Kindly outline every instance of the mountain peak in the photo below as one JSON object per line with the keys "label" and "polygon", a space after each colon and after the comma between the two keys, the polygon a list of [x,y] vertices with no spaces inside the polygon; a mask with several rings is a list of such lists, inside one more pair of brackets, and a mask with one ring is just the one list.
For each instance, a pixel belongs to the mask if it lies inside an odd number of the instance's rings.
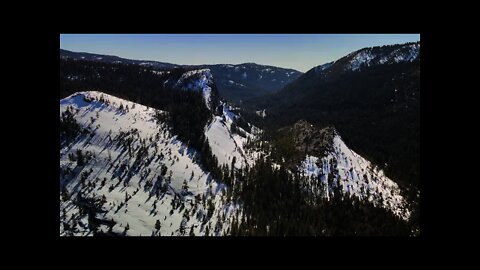
{"label": "mountain peak", "polygon": [[400,63],[403,62],[412,62],[419,58],[420,54],[420,42],[414,43],[409,43],[394,45],[370,47],[359,50],[350,54],[345,57],[348,61],[344,69],[354,71],[359,70],[365,67],[368,67],[376,65]]}
{"label": "mountain peak", "polygon": [[204,68],[202,69],[196,69],[187,71],[181,75],[177,81],[174,86],[181,89],[186,90],[201,91],[205,101],[205,103],[208,109],[211,109],[216,103],[211,99],[217,99],[217,95],[215,92],[212,96],[212,88],[214,85],[213,77],[209,68]]}
{"label": "mountain peak", "polygon": [[420,42],[411,42],[409,43],[369,47],[360,49],[349,54],[337,60],[317,66],[311,69],[316,73],[322,73],[325,71],[334,69],[340,71],[359,71],[365,68],[381,65],[385,65],[409,62],[412,62],[420,58]]}

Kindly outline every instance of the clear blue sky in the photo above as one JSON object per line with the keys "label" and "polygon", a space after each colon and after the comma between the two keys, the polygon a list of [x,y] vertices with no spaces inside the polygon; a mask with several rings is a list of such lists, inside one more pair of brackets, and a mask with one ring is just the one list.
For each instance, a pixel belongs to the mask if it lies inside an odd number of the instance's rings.
{"label": "clear blue sky", "polygon": [[364,47],[402,43],[420,40],[420,34],[127,34],[60,34],[60,48],[72,51],[114,55],[128,59],[153,60],[178,64],[238,64],[248,62],[296,69],[305,72],[315,66],[336,60],[349,53]]}

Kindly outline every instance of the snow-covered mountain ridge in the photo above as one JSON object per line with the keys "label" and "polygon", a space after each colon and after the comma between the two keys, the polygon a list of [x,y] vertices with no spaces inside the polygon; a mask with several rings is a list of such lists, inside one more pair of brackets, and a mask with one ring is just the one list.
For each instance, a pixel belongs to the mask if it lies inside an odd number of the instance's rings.
{"label": "snow-covered mountain ridge", "polygon": [[342,139],[338,131],[331,127],[319,129],[305,121],[301,120],[296,123],[292,129],[295,130],[294,137],[296,150],[306,154],[306,156],[299,166],[300,170],[307,179],[303,187],[315,196],[321,196],[329,198],[334,195],[335,189],[339,189],[342,193],[372,202],[376,206],[385,208],[390,210],[395,214],[405,220],[409,220],[410,212],[408,206],[408,202],[402,197],[400,187],[393,181],[384,175],[383,171],[379,169],[373,164],[349,148]]}
{"label": "snow-covered mountain ridge", "polygon": [[385,65],[396,64],[404,62],[412,62],[420,58],[420,42],[415,43],[409,43],[397,45],[370,47],[361,49],[351,53],[335,61],[324,64],[313,68],[316,73],[327,72],[331,71],[335,66],[340,65],[342,71],[359,71],[365,68],[381,65]]}
{"label": "snow-covered mountain ridge", "polygon": [[200,69],[198,70],[191,70],[184,73],[180,77],[175,84],[175,87],[185,90],[201,91],[205,101],[205,103],[208,109],[211,109],[212,105],[212,95],[213,77],[211,73],[210,69]]}
{"label": "snow-covered mountain ridge", "polygon": [[[213,121],[206,126],[205,130],[205,134],[208,139],[214,155],[218,158],[219,164],[225,164],[230,165],[234,156],[236,161],[234,165],[237,169],[247,164],[252,165],[256,156],[254,152],[252,156],[246,154],[244,147],[249,138],[254,140],[255,136],[253,133],[259,132],[258,128],[250,125],[252,129],[252,133],[250,133],[241,128],[239,128],[244,137],[237,133],[232,132],[232,124],[234,124],[239,116],[232,112],[235,108],[223,101],[218,101],[220,107],[222,108],[221,115],[214,116]],[[175,87],[187,91],[201,91],[203,95],[207,108],[214,112],[212,96],[212,87],[214,87],[214,81],[210,69],[201,69],[188,71],[182,74],[175,84]]]}
{"label": "snow-covered mountain ridge", "polygon": [[353,56],[345,68],[346,70],[350,70],[355,71],[359,69],[363,66],[370,67],[368,66],[379,65],[396,63],[405,62],[411,62],[415,60],[419,57],[420,53],[420,43],[415,43],[413,44],[408,44],[401,46],[401,47],[390,52],[388,51],[384,52],[380,51],[376,51],[372,48],[365,48],[346,57]]}
{"label": "snow-covered mountain ridge", "polygon": [[[195,159],[195,151],[176,139],[165,123],[157,123],[155,115],[164,112],[98,92],[93,91],[74,94],[60,101],[60,114],[69,111],[82,129],[82,133],[71,142],[62,146],[60,153],[60,186],[62,190],[60,205],[60,235],[93,235],[92,228],[99,233],[134,235],[206,235],[226,235],[230,218],[239,213],[239,207],[225,201],[225,186],[212,179],[209,173],[202,170]],[[87,215],[82,203],[89,198],[101,198],[105,201],[96,213]],[[114,224],[110,229],[106,224]]]}
{"label": "snow-covered mountain ridge", "polygon": [[367,67],[375,65],[381,65],[397,63],[406,62],[411,62],[417,59],[420,55],[420,43],[415,43],[413,44],[406,44],[392,51],[384,51],[376,50],[373,48],[366,48],[346,56],[348,57],[352,57],[349,62],[344,69],[355,71],[361,69],[363,65]]}
{"label": "snow-covered mountain ridge", "polygon": [[[164,112],[99,92],[78,92],[60,101],[60,114],[69,111],[82,129],[82,134],[70,143],[62,145],[60,153],[60,235],[90,235],[97,234],[159,236],[182,235],[228,235],[231,222],[241,216],[242,207],[229,201],[225,195],[228,188],[214,179],[197,164],[195,152],[171,134],[166,123],[158,122],[156,115]],[[325,156],[319,157],[308,155],[299,167],[310,180],[303,186],[314,194],[328,197],[333,196],[333,190],[338,187],[344,193],[364,199],[391,210],[397,215],[405,219],[409,218],[409,210],[395,183],[386,177],[369,162],[348,148],[336,132],[331,149]],[[233,165],[238,168],[253,164],[258,155],[250,153],[243,147],[247,139],[229,131],[236,117],[232,107],[223,103],[223,115],[215,117],[205,130],[214,154],[219,158],[219,164],[231,164],[233,157],[238,161]],[[90,214],[87,201],[96,199],[104,203],[94,212]],[[255,139],[255,135],[247,132],[247,138]]]}
{"label": "snow-covered mountain ridge", "polygon": [[396,183],[384,175],[383,171],[378,169],[367,160],[348,148],[339,135],[334,136],[333,147],[333,151],[329,152],[325,157],[320,158],[315,156],[307,155],[300,167],[303,173],[310,178],[311,183],[308,184],[314,194],[324,196],[328,198],[334,194],[334,189],[339,188],[342,193],[372,202],[377,206],[388,209],[401,218],[408,220],[410,215],[408,204],[401,194],[399,187]]}

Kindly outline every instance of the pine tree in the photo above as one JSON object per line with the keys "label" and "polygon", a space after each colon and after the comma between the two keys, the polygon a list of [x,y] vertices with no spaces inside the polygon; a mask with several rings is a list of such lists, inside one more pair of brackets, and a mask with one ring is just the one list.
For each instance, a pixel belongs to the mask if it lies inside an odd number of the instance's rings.
{"label": "pine tree", "polygon": [[188,184],[186,178],[183,183],[182,189],[185,195],[188,191]]}
{"label": "pine tree", "polygon": [[82,151],[79,149],[78,148],[76,152],[77,156],[77,166],[83,166],[85,165],[84,161],[84,157]]}

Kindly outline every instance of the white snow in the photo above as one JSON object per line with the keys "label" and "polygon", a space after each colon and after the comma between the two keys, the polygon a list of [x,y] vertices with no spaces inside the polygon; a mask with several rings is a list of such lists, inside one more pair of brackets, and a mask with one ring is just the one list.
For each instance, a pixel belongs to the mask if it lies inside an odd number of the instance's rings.
{"label": "white snow", "polygon": [[236,142],[231,135],[229,129],[226,124],[222,117],[216,116],[212,123],[206,132],[206,135],[208,139],[213,153],[218,159],[219,164],[225,164],[230,165],[234,156],[237,161],[235,167],[239,168],[243,164],[244,164],[240,146],[237,146]]}
{"label": "white snow", "polygon": [[[310,178],[314,183],[319,181],[323,183],[324,189],[322,194],[328,198],[333,195],[333,188],[337,187],[337,179],[343,193],[347,194],[371,201],[376,205],[389,209],[398,216],[406,220],[409,219],[410,213],[405,200],[400,194],[400,189],[396,183],[384,175],[383,171],[377,169],[368,161],[347,147],[339,135],[334,136],[333,146],[334,150],[321,159],[314,156],[307,156],[300,167],[304,174]],[[330,186],[328,183],[327,178],[330,173],[334,174],[334,181]],[[321,191],[313,183],[311,192],[319,194]],[[334,159],[337,163],[337,168],[338,172],[334,173],[335,169],[331,165]]]}
{"label": "white snow", "polygon": [[[225,221],[220,220],[223,228],[217,231],[217,235],[225,234],[233,216],[239,214],[241,210],[238,206],[225,203],[222,199],[225,187],[214,180],[193,161],[195,153],[168,131],[168,127],[163,123],[157,123],[153,116],[157,110],[99,92],[92,91],[76,93],[60,101],[60,114],[70,107],[77,111],[74,117],[82,127],[94,130],[94,136],[85,136],[69,145],[63,146],[60,152],[60,166],[63,173],[68,168],[74,172],[69,174],[60,173],[60,184],[65,186],[74,199],[81,190],[85,196],[89,197],[105,195],[107,201],[104,205],[105,214],[97,214],[98,218],[113,220],[118,223],[113,227],[113,232],[122,233],[128,222],[130,229],[125,234],[130,235],[180,235],[179,228],[181,223],[185,223],[187,236],[193,225],[195,235],[205,235],[205,226],[209,225],[211,235],[219,218],[225,216]],[[148,198],[152,188],[146,188],[145,184],[150,181],[155,185],[163,164],[168,168],[166,178],[171,174],[171,181],[165,194]],[[205,196],[207,202],[210,198],[216,207],[211,219],[203,226],[200,215],[207,212],[207,206],[200,203],[194,203],[196,195]],[[88,151],[96,156],[84,166],[78,168],[75,161],[69,159],[68,154],[74,153],[79,148],[84,154]],[[60,217],[65,209],[67,223],[74,214],[78,215],[80,209],[70,201],[60,201]],[[123,132],[131,132],[124,138],[132,138],[132,158],[128,153],[128,149],[115,140]],[[85,180],[96,184],[95,188],[81,188],[80,181],[81,173],[92,171]],[[148,155],[135,163],[137,151],[144,139]],[[173,208],[171,204],[175,197],[186,206],[182,209],[177,207],[170,216],[170,212]],[[124,180],[128,178],[128,172],[119,172],[122,164],[126,165],[127,170],[132,173],[130,181],[124,187]],[[91,235],[87,229],[79,227],[73,235]],[[117,207],[125,200],[125,192],[133,197],[117,211]],[[182,194],[182,186],[185,179],[187,181],[189,194]],[[154,227],[157,219],[161,222],[161,229],[157,233]],[[119,111],[120,103],[124,108],[128,105],[129,111]],[[60,235],[65,235],[63,224],[60,223]],[[187,210],[190,217],[188,221],[182,217]],[[101,96],[110,102],[107,104],[99,101]],[[107,181],[102,188],[100,184],[105,177]],[[89,219],[83,218],[82,223],[87,224]],[[107,230],[105,226],[101,226],[103,231]],[[163,159],[159,158],[161,154],[165,155]],[[111,185],[116,187],[109,191]],[[93,100],[88,102],[85,98]]]}
{"label": "white snow", "polygon": [[368,66],[379,64],[384,64],[406,62],[411,62],[418,58],[420,54],[420,46],[419,43],[405,45],[387,54],[372,54],[372,48],[368,48],[349,54],[347,57],[353,54],[355,55],[346,66],[345,69],[355,71],[360,69],[363,65]]}
{"label": "white snow", "polygon": [[240,87],[244,87],[246,86],[240,83],[235,82],[231,80],[228,80],[229,84],[235,85]]}
{"label": "white snow", "polygon": [[[211,85],[213,85],[213,77],[211,73],[210,69],[200,69],[198,70],[193,70],[185,72],[178,80],[175,85],[175,86],[185,90],[202,91],[203,96],[207,107],[210,109],[211,97]],[[193,79],[195,81],[191,82],[189,79]],[[188,80],[188,83],[184,83],[187,81]]]}
{"label": "white snow", "polygon": [[256,114],[263,118],[267,117],[266,116],[266,109],[262,109],[264,110],[260,110],[256,111]]}
{"label": "white snow", "polygon": [[398,49],[391,53],[395,62],[397,63],[402,62],[411,62],[413,61],[419,56],[420,52],[420,44],[412,44],[407,47],[408,52],[404,53],[400,53],[400,49]]}
{"label": "white snow", "polygon": [[166,73],[162,71],[161,71],[152,70],[151,72],[156,75],[162,75]]}
{"label": "white snow", "polygon": [[155,63],[151,62],[142,62],[140,63],[139,64],[139,65],[146,66],[151,66]]}
{"label": "white snow", "polygon": [[354,56],[351,60],[347,69],[353,70],[354,71],[359,69],[361,65],[363,65],[370,66],[370,62],[374,59],[374,56],[367,50],[363,50]]}
{"label": "white snow", "polygon": [[231,107],[222,102],[223,108],[223,116],[216,116],[211,124],[206,128],[205,134],[209,141],[213,154],[217,157],[219,164],[225,164],[230,165],[234,156],[236,160],[235,167],[238,168],[243,167],[247,164],[252,165],[256,156],[254,154],[250,154],[245,151],[244,146],[247,142],[248,136],[252,139],[256,137],[242,129],[241,130],[246,133],[247,138],[245,138],[235,133],[231,133],[231,126],[237,116],[231,111]]}

